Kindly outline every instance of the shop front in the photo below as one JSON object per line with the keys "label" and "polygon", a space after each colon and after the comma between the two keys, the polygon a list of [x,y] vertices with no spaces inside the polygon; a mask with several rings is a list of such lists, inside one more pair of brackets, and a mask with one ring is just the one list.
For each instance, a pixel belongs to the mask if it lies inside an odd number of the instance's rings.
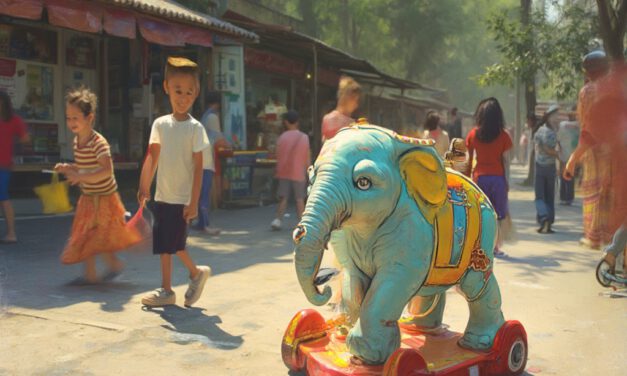
{"label": "shop front", "polygon": [[[95,127],[110,141],[116,171],[130,170],[136,172],[144,155],[152,120],[170,111],[169,103],[162,89],[164,65],[167,56],[173,55],[189,57],[198,62],[201,69],[201,94],[192,113],[199,118],[205,108],[202,101],[207,90],[212,90],[214,73],[213,58],[214,50],[221,48],[217,39],[228,37],[228,46],[241,46],[242,41],[255,41],[256,35],[225,22],[193,12],[173,2],[150,2],[157,7],[147,8],[142,5],[146,1],[135,1],[122,7],[115,0],[87,2],[68,0],[0,0],[0,90],[5,90],[11,97],[16,111],[28,124],[32,142],[18,148],[14,159],[16,172],[32,172],[50,168],[57,162],[72,159],[72,135],[65,126],[64,96],[68,89],[82,85],[89,87],[99,95],[99,106]],[[238,130],[233,122],[225,121],[237,134],[245,134],[245,125]],[[243,114],[243,102],[239,110]],[[25,184],[32,184],[31,178]]]}
{"label": "shop front", "polygon": [[[327,112],[335,106],[335,93],[339,75],[336,71],[320,68],[318,72],[321,83],[317,91],[317,102],[324,105],[314,108],[314,99],[313,66],[304,59],[254,47],[247,46],[242,49],[245,75],[243,83],[245,111],[246,142],[240,143],[232,155],[224,160],[224,205],[237,204],[262,204],[274,200],[274,177],[276,141],[284,129],[281,115],[289,109],[295,109],[300,115],[300,129],[307,134],[313,134],[314,124]],[[224,90],[228,96],[234,95],[231,90]],[[216,82],[215,86],[220,88],[221,82]]]}

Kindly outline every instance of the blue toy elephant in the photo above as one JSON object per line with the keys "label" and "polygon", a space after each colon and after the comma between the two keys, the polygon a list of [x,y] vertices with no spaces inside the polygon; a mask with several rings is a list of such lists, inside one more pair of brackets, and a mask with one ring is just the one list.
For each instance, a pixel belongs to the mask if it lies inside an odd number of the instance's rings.
{"label": "blue toy elephant", "polygon": [[468,178],[451,170],[446,170],[431,141],[404,137],[384,128],[361,123],[343,130],[325,145],[310,172],[310,194],[302,220],[294,231],[296,272],[302,289],[310,302],[316,305],[325,305],[331,297],[331,289],[327,285],[321,293],[314,283],[326,243],[331,239],[336,256],[342,267],[342,306],[351,328],[346,338],[349,351],[362,362],[369,364],[382,364],[400,345],[399,319],[406,304],[413,299],[412,304],[423,312],[404,319],[404,325],[414,325],[425,330],[441,326],[446,290],[455,284],[467,299],[470,309],[470,317],[460,345],[468,348],[483,350],[490,348],[498,330],[504,322],[498,284],[492,272],[494,247],[497,225],[495,212],[485,195]]}

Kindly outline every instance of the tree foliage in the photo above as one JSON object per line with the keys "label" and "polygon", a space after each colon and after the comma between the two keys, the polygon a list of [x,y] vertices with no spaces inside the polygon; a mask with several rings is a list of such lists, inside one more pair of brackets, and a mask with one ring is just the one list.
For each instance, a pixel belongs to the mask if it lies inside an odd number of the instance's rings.
{"label": "tree foliage", "polygon": [[[449,90],[450,101],[470,111],[483,96],[498,96],[511,111],[511,101],[504,99],[518,78],[527,78],[533,82],[540,73],[539,81],[551,97],[565,98],[572,97],[581,83],[580,73],[580,61],[599,31],[597,19],[590,11],[591,7],[578,5],[580,1],[555,1],[557,16],[548,20],[540,11],[530,15],[528,26],[522,25],[516,12],[520,7],[520,0],[275,0],[255,0],[264,5],[302,19],[306,32],[356,56],[367,59],[388,73]],[[595,0],[600,3],[609,3],[608,14],[616,27],[622,27],[617,18],[626,0]],[[197,10],[206,9],[209,0],[178,0],[183,4]]]}
{"label": "tree foliage", "polygon": [[497,42],[497,48],[501,55],[501,61],[487,66],[484,73],[475,78],[480,86],[489,86],[497,83],[513,86],[517,79],[526,80],[534,80],[538,71],[543,74],[543,87],[550,87],[556,98],[573,98],[581,84],[581,60],[594,44],[594,40],[598,33],[598,27],[593,13],[580,6],[569,5],[558,7],[558,18],[553,21],[548,21],[542,11],[535,11],[526,26],[511,16],[511,12],[505,11],[495,14],[489,18],[488,29]]}

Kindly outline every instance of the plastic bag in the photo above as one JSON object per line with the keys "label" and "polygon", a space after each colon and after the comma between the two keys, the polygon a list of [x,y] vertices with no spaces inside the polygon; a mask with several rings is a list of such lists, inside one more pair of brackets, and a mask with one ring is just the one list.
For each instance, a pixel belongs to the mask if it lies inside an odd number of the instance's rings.
{"label": "plastic bag", "polygon": [[146,208],[145,204],[142,204],[133,217],[130,218],[126,224],[127,227],[131,227],[140,234],[142,240],[137,244],[130,248],[129,251],[141,253],[144,252],[149,252],[152,248],[152,234],[153,222],[154,222],[152,214],[148,208]]}
{"label": "plastic bag", "polygon": [[57,173],[53,173],[52,176],[51,183],[42,185],[34,188],[34,191],[41,201],[42,201],[44,214],[52,214],[65,213],[74,209],[70,203],[68,191],[68,181],[60,182],[59,177]]}

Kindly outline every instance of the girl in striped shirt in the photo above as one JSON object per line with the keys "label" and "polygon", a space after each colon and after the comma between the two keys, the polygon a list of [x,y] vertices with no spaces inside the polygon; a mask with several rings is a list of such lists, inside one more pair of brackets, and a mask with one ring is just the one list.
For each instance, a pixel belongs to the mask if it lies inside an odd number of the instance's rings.
{"label": "girl in striped shirt", "polygon": [[141,237],[138,231],[125,225],[125,210],[117,190],[109,144],[105,138],[93,129],[97,105],[97,96],[87,88],[82,87],[68,93],[66,97],[66,118],[67,126],[75,135],[73,148],[75,164],[57,164],[54,169],[63,174],[72,185],[79,185],[82,193],[78,202],[70,238],[61,256],[61,261],[65,264],[85,262],[84,283],[96,283],[100,281],[96,273],[95,255],[101,253],[109,271],[102,280],[112,280],[123,270],[123,263],[113,254],[139,242]]}

